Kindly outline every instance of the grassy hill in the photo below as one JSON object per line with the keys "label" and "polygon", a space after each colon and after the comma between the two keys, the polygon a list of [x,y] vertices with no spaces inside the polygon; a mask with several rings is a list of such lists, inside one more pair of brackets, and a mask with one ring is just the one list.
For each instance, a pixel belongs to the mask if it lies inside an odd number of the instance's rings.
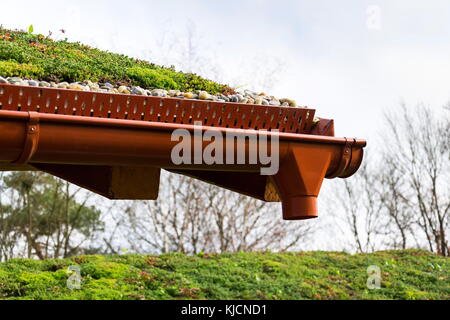
{"label": "grassy hill", "polygon": [[95,82],[109,82],[113,84],[141,86],[147,88],[155,88],[188,91],[203,90],[213,94],[234,92],[230,87],[203,78],[195,74],[178,72],[172,67],[168,68],[156,65],[152,63],[131,58],[120,54],[116,54],[94,48],[78,43],[69,42],[65,40],[55,41],[46,36],[22,31],[5,29],[0,27],[0,76],[28,78],[59,82],[65,81],[70,82],[79,82],[89,80]]}
{"label": "grassy hill", "polygon": [[[406,251],[391,251],[354,255],[332,252],[280,253],[244,253],[215,255],[201,254],[194,256],[188,256],[180,254],[170,254],[159,256],[129,255],[105,256],[82,256],[61,260],[40,261],[21,259],[14,259],[0,265],[0,299],[188,299],[450,299],[450,259],[434,255],[425,251],[408,250]],[[367,269],[370,264],[380,266],[382,275],[381,289],[373,290],[366,289]],[[82,281],[80,290],[67,290],[68,266],[78,265],[81,271]]]}

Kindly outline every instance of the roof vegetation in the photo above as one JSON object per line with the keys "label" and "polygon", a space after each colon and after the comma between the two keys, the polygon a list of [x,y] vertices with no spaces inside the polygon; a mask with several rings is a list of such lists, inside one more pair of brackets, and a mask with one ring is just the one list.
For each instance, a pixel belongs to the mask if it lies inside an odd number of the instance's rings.
{"label": "roof vegetation", "polygon": [[[450,299],[449,273],[450,259],[420,250],[405,250],[352,255],[338,252],[264,253],[202,254],[191,256],[176,253],[159,256],[137,255],[80,256],[66,259],[40,261],[25,259],[12,259],[4,263],[0,263],[0,299],[158,299],[308,299]],[[380,288],[369,290],[367,285],[369,275],[367,270],[370,265],[380,267]],[[67,280],[76,280],[70,270],[78,270],[79,288],[68,289]]]}
{"label": "roof vegetation", "polygon": [[170,90],[192,91],[203,90],[213,94],[233,92],[229,86],[220,84],[191,73],[178,72],[172,67],[162,67],[149,62],[139,60],[123,55],[100,50],[77,42],[73,43],[66,40],[53,41],[50,37],[39,34],[33,34],[31,28],[28,32],[22,31],[5,29],[0,27],[0,76],[11,77],[32,78],[42,80],[60,82],[64,81],[71,82],[80,82],[89,80],[93,82],[109,82],[115,84],[133,85],[151,89],[156,88]]}

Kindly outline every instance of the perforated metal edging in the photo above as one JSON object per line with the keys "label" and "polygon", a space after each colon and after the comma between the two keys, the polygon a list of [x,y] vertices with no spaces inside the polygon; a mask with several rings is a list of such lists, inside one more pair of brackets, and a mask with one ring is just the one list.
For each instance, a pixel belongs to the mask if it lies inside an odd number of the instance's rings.
{"label": "perforated metal edging", "polygon": [[314,109],[269,106],[245,104],[225,103],[187,99],[154,97],[105,93],[49,88],[20,86],[5,84],[0,84],[0,110],[23,111],[32,111],[41,113],[119,119],[126,120],[134,120],[180,124],[192,124],[199,121],[206,126],[242,129],[267,130],[278,130],[282,132],[307,134],[311,132],[315,113]]}

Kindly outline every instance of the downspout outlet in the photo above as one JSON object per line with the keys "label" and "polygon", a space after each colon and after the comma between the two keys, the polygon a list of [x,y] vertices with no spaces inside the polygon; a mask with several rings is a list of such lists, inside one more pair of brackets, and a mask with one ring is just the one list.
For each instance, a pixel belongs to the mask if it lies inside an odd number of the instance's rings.
{"label": "downspout outlet", "polygon": [[282,205],[283,219],[292,221],[293,220],[304,220],[316,218],[318,217],[317,197],[313,196],[300,196],[296,197],[292,197],[282,201]]}

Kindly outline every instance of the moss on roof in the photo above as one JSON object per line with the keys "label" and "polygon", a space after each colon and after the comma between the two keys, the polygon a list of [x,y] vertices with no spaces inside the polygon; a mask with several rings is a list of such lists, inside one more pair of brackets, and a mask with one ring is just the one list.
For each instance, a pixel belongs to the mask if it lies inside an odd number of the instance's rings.
{"label": "moss on roof", "polygon": [[[106,299],[152,300],[189,299],[253,300],[282,299],[442,299],[450,299],[449,271],[450,263],[449,258],[438,256],[422,250],[404,250],[352,255],[344,253],[332,252],[272,253],[268,252],[254,253],[199,254],[194,256],[173,253],[160,256],[135,255],[81,256],[60,260],[37,261],[28,259],[12,259],[4,263],[0,263],[0,299],[46,300],[77,299],[91,300]],[[368,275],[367,270],[370,265],[379,266],[382,271],[380,289],[369,290],[367,286]],[[80,290],[71,290],[67,288],[67,280],[73,273],[69,272],[69,267],[75,265],[80,268]]]}
{"label": "moss on roof", "polygon": [[100,50],[77,42],[73,43],[65,40],[55,42],[51,38],[22,31],[0,28],[0,76],[10,77],[33,78],[43,80],[59,82],[61,81],[74,82],[90,80],[94,82],[106,82],[140,86],[147,88],[159,88],[168,90],[173,89],[185,91],[205,90],[212,94],[223,93],[228,93],[233,91],[229,86],[220,84],[191,73],[176,72],[173,67],[167,68],[145,61],[139,60],[123,55]]}

